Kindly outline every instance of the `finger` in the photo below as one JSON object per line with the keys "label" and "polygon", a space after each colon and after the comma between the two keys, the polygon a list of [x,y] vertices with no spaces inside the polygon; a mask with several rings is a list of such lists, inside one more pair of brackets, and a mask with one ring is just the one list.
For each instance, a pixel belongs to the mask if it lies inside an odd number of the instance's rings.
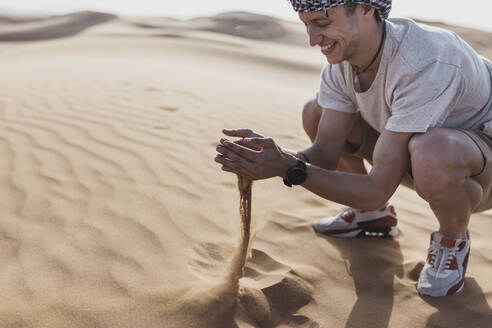
{"label": "finger", "polygon": [[233,162],[228,158],[223,155],[216,155],[216,158],[215,156],[214,161],[220,164],[232,167],[234,167]]}
{"label": "finger", "polygon": [[236,172],[232,169],[227,166],[224,165],[220,168],[224,171],[238,174],[240,173]]}
{"label": "finger", "polygon": [[222,155],[218,155],[214,158],[215,162],[216,162],[222,165],[222,170],[230,172],[235,172],[237,166],[231,164],[233,163]]}
{"label": "finger", "polygon": [[255,137],[251,138],[244,138],[244,146],[249,147],[253,147],[262,149],[263,148],[270,148],[275,147],[275,143],[272,138],[260,138]]}
{"label": "finger", "polygon": [[247,167],[249,165],[254,166],[254,163],[248,159],[236,153],[232,150],[221,145],[218,145],[216,148],[217,152],[223,156],[223,158],[231,162],[242,163],[244,163],[243,167]]}
{"label": "finger", "polygon": [[262,147],[260,146],[255,145],[250,142],[249,142],[245,140],[247,139],[243,138],[235,141],[233,142],[236,143],[240,145],[256,151],[258,151],[262,150]]}
{"label": "finger", "polygon": [[223,146],[217,146],[217,150],[221,155],[216,155],[216,161],[231,168],[236,169],[241,169],[249,175],[254,175],[256,168],[255,163],[239,155],[228,149]]}
{"label": "finger", "polygon": [[221,155],[217,155],[215,159],[216,162],[222,164],[221,168],[223,171],[230,172],[242,175],[252,179],[252,177],[248,171],[238,163],[230,161],[223,156]]}
{"label": "finger", "polygon": [[[221,145],[218,146],[218,147],[222,146],[221,151],[216,150],[222,154],[224,154],[222,151],[226,151],[228,155],[231,153],[238,155],[243,158],[248,160],[252,162],[255,162],[258,157],[259,153],[256,151],[237,144],[225,139],[221,139],[220,141]],[[226,147],[226,150],[222,149]]]}
{"label": "finger", "polygon": [[239,137],[243,138],[250,137],[260,137],[262,136],[250,129],[223,129],[223,133],[228,136],[235,137]]}

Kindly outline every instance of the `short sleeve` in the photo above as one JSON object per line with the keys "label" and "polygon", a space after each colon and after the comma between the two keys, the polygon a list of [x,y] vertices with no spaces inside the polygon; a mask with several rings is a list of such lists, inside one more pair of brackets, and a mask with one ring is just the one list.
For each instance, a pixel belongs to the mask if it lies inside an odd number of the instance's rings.
{"label": "short sleeve", "polygon": [[392,92],[391,111],[391,115],[386,124],[385,129],[396,132],[410,132],[421,133],[426,132],[429,127],[440,127],[455,107],[464,92],[465,86],[465,81],[458,67],[453,65],[438,62],[434,62],[417,71],[405,73],[398,81]]}
{"label": "short sleeve", "polygon": [[321,81],[319,90],[316,96],[318,103],[322,108],[344,112],[349,113],[355,113],[356,109],[353,102],[347,94],[347,84],[344,80],[341,64],[331,65],[333,64],[328,64],[323,68],[321,75]]}

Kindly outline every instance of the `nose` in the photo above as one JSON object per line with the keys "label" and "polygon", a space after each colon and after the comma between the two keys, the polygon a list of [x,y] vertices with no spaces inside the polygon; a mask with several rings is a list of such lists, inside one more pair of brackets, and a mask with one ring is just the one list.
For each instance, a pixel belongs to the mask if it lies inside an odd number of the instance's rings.
{"label": "nose", "polygon": [[314,47],[315,46],[321,43],[321,42],[323,38],[321,34],[320,35],[319,30],[311,26],[308,26],[307,31],[309,39],[310,46]]}

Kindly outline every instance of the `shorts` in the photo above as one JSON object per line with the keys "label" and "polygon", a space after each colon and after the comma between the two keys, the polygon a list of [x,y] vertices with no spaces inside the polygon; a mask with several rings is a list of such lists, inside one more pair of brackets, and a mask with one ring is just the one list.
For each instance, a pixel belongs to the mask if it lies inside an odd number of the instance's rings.
{"label": "shorts", "polygon": [[492,137],[489,135],[481,131],[460,130],[471,138],[476,144],[480,150],[483,156],[484,160],[484,165],[482,171],[478,174],[472,177],[481,184],[483,190],[483,194],[481,202],[473,212],[475,213],[484,211],[492,208]]}
{"label": "shorts", "polygon": [[[481,184],[483,191],[482,199],[480,203],[473,212],[481,212],[492,208],[492,137],[480,131],[474,131],[458,129],[472,139],[481,151],[484,159],[484,165],[482,171],[477,175],[473,176],[474,179]],[[358,118],[361,125],[362,137],[361,147],[351,150],[351,155],[357,157],[367,160],[368,162],[372,164],[372,159],[375,146],[380,134],[373,128],[357,113]],[[402,180],[400,184],[415,190],[414,186],[412,172],[411,167]]]}

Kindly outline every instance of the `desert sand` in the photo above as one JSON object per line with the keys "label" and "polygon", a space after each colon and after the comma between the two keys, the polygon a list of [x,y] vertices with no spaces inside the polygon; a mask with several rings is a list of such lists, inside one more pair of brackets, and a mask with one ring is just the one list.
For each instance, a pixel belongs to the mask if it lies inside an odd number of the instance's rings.
{"label": "desert sand", "polygon": [[[242,280],[234,281],[241,231],[236,176],[221,171],[213,159],[222,128],[250,127],[291,149],[303,149],[310,144],[301,127],[301,107],[316,91],[324,60],[318,50],[309,48],[302,24],[246,13],[229,13],[183,21],[167,18],[122,17],[92,12],[82,12],[61,16],[10,15],[0,17],[0,170],[0,327],[156,327],[165,328],[336,327],[362,328],[445,327],[492,327],[492,243],[492,211],[472,216],[471,223],[472,248],[464,292],[451,297],[431,299],[418,297],[415,287],[426,253],[430,234],[438,225],[428,205],[413,191],[401,186],[392,200],[400,218],[400,235],[394,239],[365,238],[341,240],[316,234],[310,226],[315,219],[338,213],[340,205],[320,198],[299,187],[286,188],[280,179],[254,182],[252,241]],[[485,56],[492,57],[492,35],[481,31],[452,27]]]}

